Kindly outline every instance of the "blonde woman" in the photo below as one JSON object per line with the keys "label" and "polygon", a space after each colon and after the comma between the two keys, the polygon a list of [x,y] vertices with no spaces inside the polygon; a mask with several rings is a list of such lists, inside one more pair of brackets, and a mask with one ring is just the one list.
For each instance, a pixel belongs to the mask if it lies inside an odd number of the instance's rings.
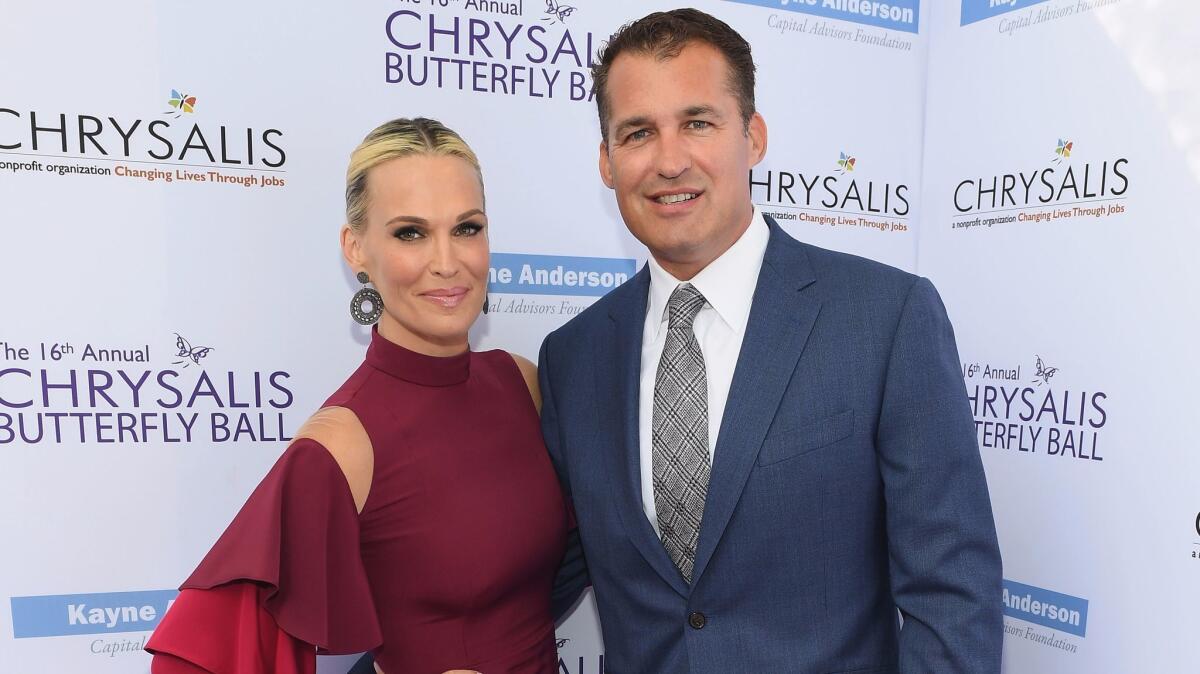
{"label": "blonde woman", "polygon": [[372,131],[351,156],[346,189],[347,223],[340,234],[344,258],[364,286],[351,302],[355,320],[376,324],[363,364],[310,418],[191,577],[147,645],[155,674],[315,672],[315,654],[374,651],[377,669],[388,674],[440,673],[449,670],[534,673],[557,671],[550,593],[572,523],[540,434],[535,367],[526,360],[502,351],[471,352],[467,332],[485,304],[489,257],[488,226],[481,172],[476,155],[457,134],[432,119],[394,119]]}

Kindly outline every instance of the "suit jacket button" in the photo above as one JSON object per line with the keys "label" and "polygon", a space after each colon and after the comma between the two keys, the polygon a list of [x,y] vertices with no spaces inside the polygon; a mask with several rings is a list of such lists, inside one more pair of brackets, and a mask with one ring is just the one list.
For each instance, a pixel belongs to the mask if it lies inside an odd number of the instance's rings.
{"label": "suit jacket button", "polygon": [[688,624],[693,628],[698,630],[703,628],[706,624],[706,618],[704,614],[699,612],[692,612],[688,618]]}

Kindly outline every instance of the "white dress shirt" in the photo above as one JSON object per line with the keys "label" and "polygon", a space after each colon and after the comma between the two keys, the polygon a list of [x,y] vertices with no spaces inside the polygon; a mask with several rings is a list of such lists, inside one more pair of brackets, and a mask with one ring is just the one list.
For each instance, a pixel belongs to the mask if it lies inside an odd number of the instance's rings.
{"label": "white dress shirt", "polygon": [[[710,467],[728,394],[747,325],[753,296],[769,238],[769,228],[756,206],[750,225],[736,242],[689,281],[707,300],[694,320],[693,329],[704,357],[707,380]],[[644,511],[656,533],[660,534],[654,499],[652,425],[655,380],[667,332],[668,319],[667,302],[677,286],[683,283],[665,270],[651,257],[648,262],[651,281],[642,341],[639,410],[639,432],[641,488]]]}

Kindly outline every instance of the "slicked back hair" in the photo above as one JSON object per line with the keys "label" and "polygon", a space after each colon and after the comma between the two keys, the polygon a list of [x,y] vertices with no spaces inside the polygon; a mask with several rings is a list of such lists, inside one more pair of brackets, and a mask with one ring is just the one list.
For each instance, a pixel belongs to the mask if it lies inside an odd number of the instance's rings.
{"label": "slicked back hair", "polygon": [[607,83],[610,67],[621,53],[652,55],[659,60],[674,58],[689,44],[698,43],[708,44],[724,56],[729,67],[728,89],[737,98],[744,129],[748,130],[750,120],[754,114],[755,67],[748,42],[726,23],[704,12],[691,8],[683,8],[664,12],[656,12],[621,27],[602,48],[592,69],[593,86],[603,141],[608,141],[610,107],[608,98]]}

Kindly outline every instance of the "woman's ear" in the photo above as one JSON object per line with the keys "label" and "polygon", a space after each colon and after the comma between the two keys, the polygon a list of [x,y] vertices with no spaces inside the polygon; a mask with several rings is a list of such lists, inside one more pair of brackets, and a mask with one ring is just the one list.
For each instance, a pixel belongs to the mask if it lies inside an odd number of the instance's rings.
{"label": "woman's ear", "polygon": [[344,258],[353,272],[362,271],[365,263],[365,257],[363,252],[359,234],[346,223],[340,230],[340,242]]}

